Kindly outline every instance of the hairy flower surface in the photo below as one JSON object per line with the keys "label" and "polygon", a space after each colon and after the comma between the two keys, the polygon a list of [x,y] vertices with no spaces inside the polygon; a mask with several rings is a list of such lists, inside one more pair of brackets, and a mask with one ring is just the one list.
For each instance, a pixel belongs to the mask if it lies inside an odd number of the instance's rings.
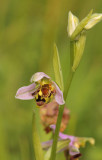
{"label": "hairy flower surface", "polygon": [[63,94],[62,92],[56,83],[54,81],[53,82],[49,76],[42,72],[38,72],[34,74],[31,79],[31,82],[34,82],[28,86],[26,86],[19,88],[17,92],[15,97],[22,100],[26,100],[35,99],[38,106],[43,106],[43,105],[48,103],[52,100],[55,99],[55,100],[59,105],[63,105],[65,103],[63,98]]}
{"label": "hairy flower surface", "polygon": [[[44,129],[46,132],[47,133],[49,133],[51,130],[50,125],[55,124],[56,124],[59,111],[59,105],[54,99],[53,101],[49,103],[44,105],[44,106],[40,108],[40,113],[41,121],[42,125],[43,123]],[[64,107],[64,110],[61,123],[60,131],[62,132],[66,129],[70,116],[70,111],[66,108],[68,107]]]}
{"label": "hairy flower surface", "polygon": [[[61,133],[62,132],[59,132],[59,136],[58,143],[60,142],[60,145],[58,144],[57,152],[59,152],[64,151],[65,155],[66,157],[66,155],[70,155],[70,159],[73,160],[78,160],[78,159],[81,155],[81,154],[79,150],[80,147],[84,147],[86,142],[88,141],[89,142],[93,145],[95,142],[93,138],[77,137]],[[48,149],[52,146],[53,140],[48,140],[50,141],[44,142],[42,144],[43,149]],[[53,132],[55,132],[55,130],[56,126],[54,125],[49,126],[52,128]]]}

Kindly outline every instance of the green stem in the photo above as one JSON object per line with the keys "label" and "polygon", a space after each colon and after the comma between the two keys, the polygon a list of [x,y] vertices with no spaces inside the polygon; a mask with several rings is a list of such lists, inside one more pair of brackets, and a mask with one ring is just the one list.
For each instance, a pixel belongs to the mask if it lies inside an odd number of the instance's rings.
{"label": "green stem", "polygon": [[56,127],[53,141],[52,147],[50,160],[55,160],[56,155],[57,143],[59,133],[60,127],[61,122],[64,108],[64,105],[62,105],[59,109],[59,114],[58,115]]}
{"label": "green stem", "polygon": [[[53,141],[52,147],[50,160],[55,160],[56,156],[57,143],[58,139],[58,138],[60,127],[61,122],[64,108],[65,105],[61,105],[63,106],[59,107],[59,114],[58,115],[56,127]],[[74,42],[71,42],[70,45],[70,70],[66,86],[65,85],[64,97],[65,101],[66,101],[68,93],[72,80],[74,72],[72,71],[72,67],[74,55]]]}
{"label": "green stem", "polygon": [[65,101],[66,101],[68,93],[72,80],[74,73],[72,69],[74,59],[74,55],[75,49],[74,51],[75,45],[75,41],[70,41],[70,69],[69,73],[65,87],[64,93],[64,97]]}
{"label": "green stem", "polygon": [[40,140],[37,129],[36,124],[35,112],[33,112],[33,127],[32,125],[33,129],[33,144],[34,148],[35,158],[37,160],[44,160],[43,153],[41,145]]}
{"label": "green stem", "polygon": [[66,84],[66,88],[64,93],[64,97],[65,101],[66,101],[69,89],[73,78],[74,72],[71,70],[69,74],[69,76],[68,80]]}

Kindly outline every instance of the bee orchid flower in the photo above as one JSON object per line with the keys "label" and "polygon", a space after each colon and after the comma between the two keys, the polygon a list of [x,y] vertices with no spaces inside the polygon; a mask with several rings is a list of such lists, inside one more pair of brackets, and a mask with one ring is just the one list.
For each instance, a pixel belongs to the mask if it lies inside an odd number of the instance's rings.
{"label": "bee orchid flower", "polygon": [[[59,140],[70,140],[69,144],[65,146],[66,147],[61,150],[62,151],[68,151],[71,158],[71,159],[74,158],[72,159],[77,158],[81,156],[80,150],[79,152],[78,138],[74,136],[69,135],[61,133],[60,131],[59,134]],[[55,132],[55,130],[56,126],[54,125],[49,126],[52,128],[53,132]]]}
{"label": "bee orchid flower", "polygon": [[[57,148],[57,152],[61,152],[64,151],[66,157],[67,156],[69,155],[70,156],[70,160],[78,160],[81,155],[80,151],[79,150],[80,147],[84,147],[86,143],[86,142],[90,142],[90,144],[94,145],[95,142],[93,138],[80,137],[76,137],[71,135],[64,134],[60,132],[59,131],[59,136]],[[48,149],[52,146],[53,140],[48,140],[50,141],[43,142],[42,145],[43,149],[46,150]],[[56,126],[57,125],[52,125],[50,126],[53,131],[54,134]],[[61,145],[62,143],[62,147]]]}
{"label": "bee orchid flower", "polygon": [[42,72],[38,72],[36,73],[32,76],[31,81],[32,84],[28,85],[30,86],[26,86],[19,88],[17,92],[15,97],[18,99],[25,100],[35,99],[35,100],[37,104],[37,106],[44,106],[42,105],[49,103],[51,100],[55,99],[55,100],[59,105],[63,105],[65,102],[64,103],[63,93],[55,82],[51,80],[51,78],[46,74]]}

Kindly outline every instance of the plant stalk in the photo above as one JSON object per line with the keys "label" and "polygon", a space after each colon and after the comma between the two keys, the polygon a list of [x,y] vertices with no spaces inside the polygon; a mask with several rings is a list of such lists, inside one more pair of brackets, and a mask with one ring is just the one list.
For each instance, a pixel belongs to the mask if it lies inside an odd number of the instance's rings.
{"label": "plant stalk", "polygon": [[[57,146],[58,137],[60,129],[61,122],[63,114],[65,104],[59,107],[59,114],[58,115],[56,127],[53,141],[52,147],[50,160],[55,160],[56,156],[56,152]],[[69,89],[73,78],[74,72],[72,71],[72,67],[74,56],[74,41],[71,41],[70,44],[70,70],[67,82],[65,86],[64,97],[65,101],[66,101]]]}
{"label": "plant stalk", "polygon": [[38,160],[44,160],[43,153],[41,145],[40,140],[37,129],[36,124],[35,112],[33,110],[33,125],[32,123],[33,127],[32,125],[33,131],[33,143],[34,149],[35,159]]}

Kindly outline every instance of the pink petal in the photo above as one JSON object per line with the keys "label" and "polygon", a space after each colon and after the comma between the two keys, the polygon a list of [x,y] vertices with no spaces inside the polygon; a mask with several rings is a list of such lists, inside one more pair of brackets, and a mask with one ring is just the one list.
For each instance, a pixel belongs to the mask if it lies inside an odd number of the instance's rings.
{"label": "pink petal", "polygon": [[43,72],[38,72],[34,74],[31,78],[31,82],[36,82],[40,80],[45,77],[49,79],[51,78],[46,74]]}
{"label": "pink petal", "polygon": [[[75,137],[73,136],[69,136],[71,135],[64,134],[60,132],[59,133],[59,137],[62,139],[70,139],[72,143],[75,139]],[[50,125],[50,128],[54,130],[52,131],[55,132],[56,126],[57,125]]]}
{"label": "pink petal", "polygon": [[75,139],[75,137],[73,136],[69,136],[71,135],[64,134],[60,132],[59,133],[59,137],[62,139],[70,139],[72,141],[76,140]]}
{"label": "pink petal", "polygon": [[34,83],[28,86],[26,86],[19,88],[16,94],[15,98],[25,100],[34,99],[34,96],[32,94],[35,90],[35,88],[36,84]]}
{"label": "pink petal", "polygon": [[56,90],[55,99],[58,104],[61,105],[65,104],[64,98],[63,97],[63,93],[55,82],[53,82],[56,88]]}

